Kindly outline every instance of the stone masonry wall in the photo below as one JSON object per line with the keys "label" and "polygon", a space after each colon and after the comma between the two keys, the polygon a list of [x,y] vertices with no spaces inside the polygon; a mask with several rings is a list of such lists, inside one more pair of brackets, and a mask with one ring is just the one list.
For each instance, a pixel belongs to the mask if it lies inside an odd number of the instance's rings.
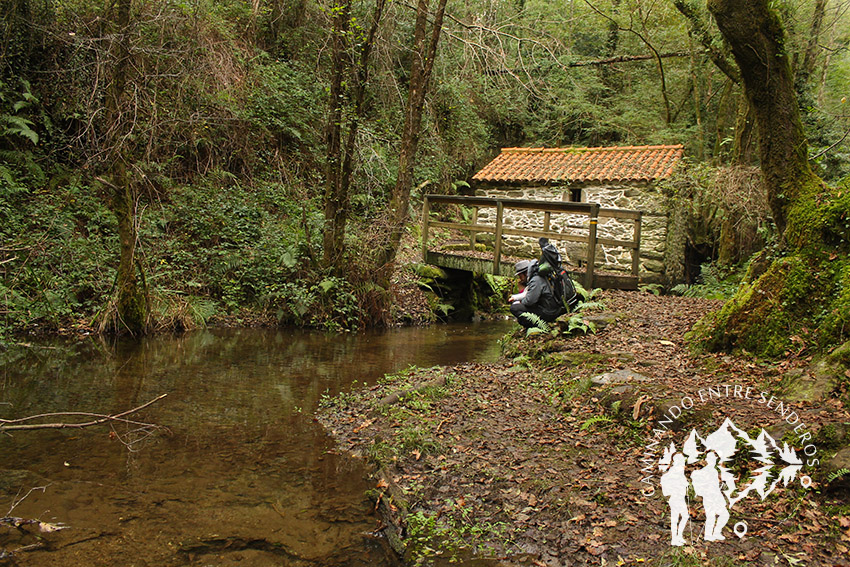
{"label": "stone masonry wall", "polygon": [[[663,283],[665,279],[667,248],[667,234],[668,218],[664,196],[655,186],[588,186],[582,188],[582,202],[598,203],[601,207],[642,211],[641,246],[639,274],[642,283]],[[570,187],[545,187],[476,188],[475,195],[480,197],[545,201],[570,201]],[[599,245],[597,249],[595,268],[610,271],[631,272],[632,257],[630,249]],[[551,214],[550,230],[586,237],[589,224],[587,215]],[[629,241],[633,239],[634,221],[600,217],[597,230],[599,237]],[[505,226],[532,230],[542,230],[544,223],[544,213],[535,211],[505,210]],[[539,247],[533,238],[506,235],[502,243],[504,254],[536,258],[539,254]],[[570,262],[575,265],[586,257],[586,244],[565,241],[556,243],[562,254],[566,252]],[[479,209],[479,224],[495,224],[496,208]],[[483,239],[492,239],[492,235],[478,235]]]}

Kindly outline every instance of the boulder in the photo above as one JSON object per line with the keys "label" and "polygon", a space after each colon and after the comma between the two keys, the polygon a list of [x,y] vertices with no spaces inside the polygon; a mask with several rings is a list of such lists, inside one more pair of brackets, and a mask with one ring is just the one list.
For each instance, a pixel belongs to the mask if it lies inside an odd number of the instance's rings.
{"label": "boulder", "polygon": [[622,369],[591,377],[591,384],[598,387],[601,386],[618,385],[633,382],[650,382],[653,380],[630,369]]}
{"label": "boulder", "polygon": [[811,366],[807,371],[793,370],[785,374],[783,378],[787,391],[784,397],[791,402],[816,402],[823,399],[830,394],[836,385],[837,371],[837,366],[827,359],[822,359]]}

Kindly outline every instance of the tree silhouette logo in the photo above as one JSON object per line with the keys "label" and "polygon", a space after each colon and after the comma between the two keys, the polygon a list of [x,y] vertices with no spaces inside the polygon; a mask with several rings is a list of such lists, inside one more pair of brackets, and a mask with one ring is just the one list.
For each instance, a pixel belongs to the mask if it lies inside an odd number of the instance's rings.
{"label": "tree silhouette logo", "polygon": [[[685,545],[685,528],[691,515],[688,498],[691,493],[701,500],[705,513],[704,541],[719,541],[724,539],[723,530],[729,520],[731,510],[747,498],[757,495],[763,502],[781,482],[783,488],[796,480],[804,465],[795,450],[784,441],[781,446],[762,428],[757,437],[753,438],[734,424],[731,419],[726,418],[719,428],[704,437],[694,428],[680,449],[672,442],[664,450],[658,464],[662,494],[668,500],[670,515],[671,546]],[[737,479],[728,465],[734,460],[739,463],[742,458],[755,461],[756,467],[741,479]],[[747,532],[747,524],[743,521],[735,524],[733,531],[740,538]],[[803,489],[811,486],[811,478],[802,474],[798,480]]]}

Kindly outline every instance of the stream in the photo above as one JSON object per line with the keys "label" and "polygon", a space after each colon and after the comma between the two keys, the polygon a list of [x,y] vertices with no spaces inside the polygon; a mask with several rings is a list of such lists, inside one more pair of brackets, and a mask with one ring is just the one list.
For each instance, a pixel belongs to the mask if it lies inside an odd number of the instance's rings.
{"label": "stream", "polygon": [[[109,343],[99,340],[37,342],[0,368],[0,418],[9,419],[53,412],[120,413],[164,395],[168,396],[127,418],[168,428],[152,431],[130,423],[112,423],[81,429],[18,431],[0,437],[0,515],[39,520],[66,529],[42,534],[34,524],[21,529],[0,525],[0,558],[0,565],[68,567],[205,565],[275,566],[389,566],[397,563],[380,534],[372,502],[363,494],[371,487],[362,461],[335,452],[332,443],[313,415],[323,397],[346,391],[407,367],[495,361],[499,355],[499,339],[516,326],[511,320],[339,335],[301,331],[257,329],[199,331],[178,336],[157,336],[134,342]],[[43,422],[81,422],[93,418],[81,415],[46,417]]]}

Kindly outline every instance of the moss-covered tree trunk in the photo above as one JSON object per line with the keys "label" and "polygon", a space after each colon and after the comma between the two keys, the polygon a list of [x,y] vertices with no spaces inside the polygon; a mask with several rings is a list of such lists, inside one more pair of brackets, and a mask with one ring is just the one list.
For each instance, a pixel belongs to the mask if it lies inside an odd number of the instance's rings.
{"label": "moss-covered tree trunk", "polygon": [[[110,193],[109,205],[117,221],[120,251],[114,298],[116,313],[105,313],[105,327],[117,332],[127,332],[138,336],[146,331],[148,315],[147,289],[139,280],[141,267],[136,257],[136,247],[138,238],[135,213],[136,203],[134,187],[127,171],[125,137],[128,127],[126,115],[124,111],[129,59],[128,31],[131,15],[131,0],[118,0],[115,20],[117,36],[110,51],[113,67],[111,86],[107,89],[105,123],[107,144],[109,189]],[[114,316],[114,324],[108,323]]]}
{"label": "moss-covered tree trunk", "polygon": [[823,183],[811,170],[808,160],[808,147],[799,113],[794,86],[794,78],[785,41],[785,31],[777,13],[771,9],[767,0],[741,2],[737,0],[707,0],[707,6],[714,16],[721,32],[729,44],[740,69],[745,94],[754,113],[758,130],[759,152],[769,205],[779,232],[784,235],[790,244],[795,247],[808,245],[813,235],[798,217],[800,203],[810,203],[815,195],[824,191]]}
{"label": "moss-covered tree trunk", "polygon": [[[358,31],[360,26],[352,16],[352,2],[347,0],[342,3],[334,3],[332,10],[332,72],[330,88],[330,106],[326,128],[326,184],[323,202],[325,225],[323,235],[324,262],[341,270],[345,250],[344,239],[348,216],[355,149],[360,122],[364,113],[364,105],[369,74],[369,60],[386,4],[386,0],[376,0],[372,21],[367,33],[361,35],[359,31],[352,32],[352,25]],[[351,45],[350,37],[353,33],[356,46]]]}
{"label": "moss-covered tree trunk", "polygon": [[824,348],[850,339],[850,262],[846,256],[850,245],[850,191],[831,191],[809,167],[806,141],[800,117],[782,22],[769,0],[707,0],[707,5],[729,45],[740,69],[745,93],[755,116],[758,133],[760,163],[769,205],[783,241],[782,253],[772,258],[765,256],[753,264],[747,281],[722,310],[704,319],[696,329],[708,348],[721,349],[739,348],[762,355],[776,356],[795,348]]}
{"label": "moss-covered tree trunk", "polygon": [[329,265],[336,265],[342,254],[349,199],[348,188],[344,183],[345,173],[341,170],[344,161],[342,140],[343,134],[343,113],[345,105],[344,87],[349,63],[348,58],[348,36],[350,32],[351,0],[340,3],[335,2],[331,7],[332,19],[331,37],[332,53],[331,59],[332,65],[329,98],[330,105],[326,129],[326,182],[324,198],[324,219],[323,246],[324,262]]}
{"label": "moss-covered tree trunk", "polygon": [[144,333],[147,326],[148,309],[147,290],[143,280],[143,274],[136,254],[138,235],[135,210],[136,206],[135,192],[122,163],[113,165],[111,207],[116,217],[120,248],[119,261],[115,288],[116,292],[117,324],[114,330],[118,332],[127,332],[136,335]]}

